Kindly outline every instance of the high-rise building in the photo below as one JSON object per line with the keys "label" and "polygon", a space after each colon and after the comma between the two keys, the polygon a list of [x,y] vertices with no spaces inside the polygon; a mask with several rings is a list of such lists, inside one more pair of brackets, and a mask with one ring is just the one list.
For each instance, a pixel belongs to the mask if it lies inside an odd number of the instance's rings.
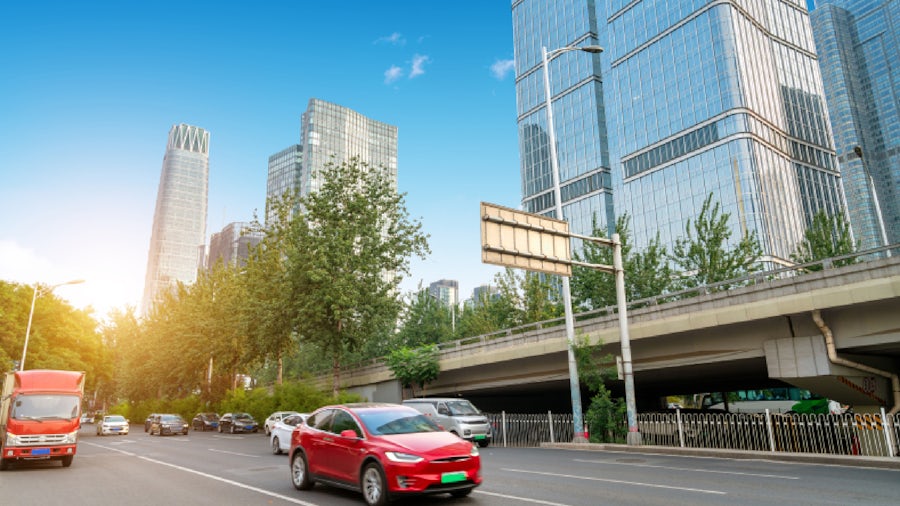
{"label": "high-rise building", "polygon": [[862,250],[880,246],[886,241],[892,244],[900,243],[900,65],[900,2],[889,0],[819,0],[811,18],[839,162],[844,183],[851,225]]}
{"label": "high-rise building", "polygon": [[384,167],[396,188],[397,174],[398,136],[397,127],[368,118],[346,107],[313,98],[309,101],[307,109],[301,116],[301,148],[303,152],[299,182],[299,195],[305,195],[318,190],[320,183],[319,172],[330,162],[340,164],[355,156],[373,168]]}
{"label": "high-rise building", "polygon": [[[570,50],[549,61],[550,76],[563,212],[572,232],[591,236],[595,227],[608,232],[609,224],[614,222],[602,81],[599,55]],[[542,62],[542,45],[551,50],[572,45],[580,46],[597,44],[598,27],[593,10],[594,0],[581,0],[557,2],[544,0],[513,0],[512,5],[517,102],[517,111],[522,189],[522,208],[527,212],[556,217],[556,206],[550,162]]]}
{"label": "high-rise building", "polygon": [[[667,248],[684,235],[686,221],[697,217],[708,195],[729,215],[734,242],[744,233],[756,233],[768,261],[788,259],[816,211],[843,212],[844,203],[808,16],[803,0],[762,0],[747,7],[734,2],[709,2],[704,0],[662,1],[512,0],[515,43],[524,203],[535,193],[529,190],[531,159],[549,168],[546,153],[527,135],[527,127],[542,132],[545,113],[537,108],[542,104],[540,50],[597,43],[606,49],[599,57],[577,50],[555,57],[549,68],[554,98],[553,111],[564,188],[580,151],[596,155],[611,172],[611,181],[600,185],[607,203],[611,184],[613,208],[607,218],[629,214],[634,244],[642,249],[658,234]],[[581,214],[573,202],[563,212],[578,232],[599,213]]]}
{"label": "high-rise building", "polygon": [[454,307],[458,305],[459,301],[459,292],[458,281],[443,279],[429,284],[428,293],[433,297],[449,307]]}
{"label": "high-rise building", "polygon": [[209,251],[206,268],[211,269],[220,261],[227,266],[244,266],[249,256],[251,248],[259,244],[263,237],[263,232],[254,229],[251,223],[245,222],[232,222],[224,227],[220,232],[212,234],[210,241]]}
{"label": "high-rise building", "polygon": [[209,132],[199,127],[182,124],[170,128],[167,146],[163,161],[150,241],[141,312],[146,315],[160,294],[176,286],[178,282],[193,283],[196,279],[198,269],[202,264],[202,253],[205,242],[207,211],[209,164]]}
{"label": "high-rise building", "polygon": [[298,144],[289,147],[269,157],[268,162],[267,193],[266,220],[268,222],[273,219],[272,211],[268,206],[289,191],[294,192],[298,191],[300,186],[302,166],[302,146]]}

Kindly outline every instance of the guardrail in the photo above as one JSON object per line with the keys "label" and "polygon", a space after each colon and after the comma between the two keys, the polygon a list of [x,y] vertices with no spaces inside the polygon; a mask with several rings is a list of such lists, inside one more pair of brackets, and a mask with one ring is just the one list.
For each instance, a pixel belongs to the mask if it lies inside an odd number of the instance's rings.
{"label": "guardrail", "polygon": [[881,414],[850,414],[836,415],[814,414],[772,414],[767,411],[761,414],[695,413],[683,413],[679,410],[673,413],[645,413],[636,415],[643,444],[675,447],[747,450],[778,452],[809,453],[898,457],[898,442],[900,438],[900,416],[886,414],[882,408]]}
{"label": "guardrail", "polygon": [[536,414],[508,413],[504,411],[500,413],[484,413],[492,427],[494,445],[504,447],[539,447],[541,443],[550,442],[572,442],[574,432],[573,417],[572,413],[564,414],[555,414],[551,412]]}

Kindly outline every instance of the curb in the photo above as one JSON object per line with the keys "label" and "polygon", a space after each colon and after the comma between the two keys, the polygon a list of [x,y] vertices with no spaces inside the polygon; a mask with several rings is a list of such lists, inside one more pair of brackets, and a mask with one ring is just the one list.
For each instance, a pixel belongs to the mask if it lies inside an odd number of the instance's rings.
{"label": "curb", "polygon": [[860,467],[900,470],[900,458],[882,457],[870,457],[847,455],[813,454],[803,453],[713,449],[701,448],[684,448],[646,445],[640,446],[632,446],[621,444],[593,443],[541,443],[540,447],[550,449],[599,451],[686,456],[775,461]]}

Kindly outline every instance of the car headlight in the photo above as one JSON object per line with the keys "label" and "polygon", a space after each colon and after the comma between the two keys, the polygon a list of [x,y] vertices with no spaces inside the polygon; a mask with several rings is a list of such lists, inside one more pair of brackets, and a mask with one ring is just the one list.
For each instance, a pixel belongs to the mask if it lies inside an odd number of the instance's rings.
{"label": "car headlight", "polygon": [[77,442],[78,431],[75,431],[67,434],[64,440],[64,444],[76,444]]}
{"label": "car headlight", "polygon": [[6,437],[6,441],[4,446],[19,446],[21,443],[18,435],[11,433],[7,432]]}
{"label": "car headlight", "polygon": [[470,456],[477,456],[479,455],[479,451],[477,445],[473,444],[470,452]]}
{"label": "car headlight", "polygon": [[388,459],[394,462],[403,463],[416,463],[420,462],[424,460],[424,458],[416,455],[406,453],[396,452],[386,452],[385,454]]}

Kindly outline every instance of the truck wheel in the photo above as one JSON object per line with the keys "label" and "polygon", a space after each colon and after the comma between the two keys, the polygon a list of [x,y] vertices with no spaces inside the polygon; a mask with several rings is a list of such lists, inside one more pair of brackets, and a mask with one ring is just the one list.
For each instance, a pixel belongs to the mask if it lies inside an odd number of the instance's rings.
{"label": "truck wheel", "polygon": [[62,467],[66,468],[71,466],[73,462],[74,456],[72,455],[68,455],[70,456],[66,456],[62,457],[61,461],[62,463]]}
{"label": "truck wheel", "polygon": [[0,458],[0,471],[4,471],[9,469],[11,465],[10,461],[6,459]]}

